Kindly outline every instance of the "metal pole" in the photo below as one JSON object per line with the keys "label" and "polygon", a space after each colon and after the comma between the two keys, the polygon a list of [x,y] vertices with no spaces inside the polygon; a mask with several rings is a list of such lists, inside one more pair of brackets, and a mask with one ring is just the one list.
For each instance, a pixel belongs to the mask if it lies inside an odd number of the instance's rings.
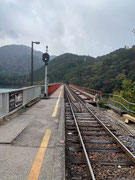
{"label": "metal pole", "polygon": [[113,96],[113,103],[115,107],[115,96],[111,95]]}
{"label": "metal pole", "polygon": [[121,109],[121,96],[120,98],[120,111]]}
{"label": "metal pole", "polygon": [[31,43],[31,86],[33,86],[33,40]]}
{"label": "metal pole", "polygon": [[129,103],[127,103],[128,107],[127,106],[128,109],[128,113],[129,111]]}
{"label": "metal pole", "polygon": [[48,97],[46,96],[48,96],[48,92],[47,79],[47,65],[45,65],[45,89],[44,96]]}

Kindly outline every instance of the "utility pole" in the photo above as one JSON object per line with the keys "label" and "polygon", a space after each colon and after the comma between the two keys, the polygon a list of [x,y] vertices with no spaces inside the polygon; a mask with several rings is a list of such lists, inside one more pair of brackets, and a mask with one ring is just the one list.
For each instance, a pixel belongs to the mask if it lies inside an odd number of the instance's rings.
{"label": "utility pole", "polygon": [[31,86],[33,86],[33,40],[31,43]]}

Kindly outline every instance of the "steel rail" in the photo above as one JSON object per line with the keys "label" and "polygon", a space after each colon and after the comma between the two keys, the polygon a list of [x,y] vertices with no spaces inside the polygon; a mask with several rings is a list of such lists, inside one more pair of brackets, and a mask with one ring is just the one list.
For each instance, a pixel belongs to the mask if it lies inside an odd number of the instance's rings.
{"label": "steel rail", "polygon": [[[86,161],[87,161],[87,164],[90,176],[91,176],[92,180],[96,180],[92,167],[91,162],[90,164],[90,160],[87,153],[86,148],[84,144],[80,130],[76,119],[75,114],[73,109],[71,100],[69,96],[71,94],[67,94],[69,95],[67,96],[70,106],[71,110],[75,123],[79,136],[80,140],[82,146]],[[67,88],[65,85],[66,89],[67,89]],[[70,93],[68,91],[66,92]]]}
{"label": "steel rail", "polygon": [[69,91],[72,96],[72,98],[73,96],[76,101],[77,102],[78,102],[80,107],[79,112],[82,112],[82,109],[80,101],[79,102],[76,96],[74,96],[74,93],[71,89],[71,88],[68,89],[67,87],[68,93]]}
{"label": "steel rail", "polygon": [[[82,112],[80,111],[82,110],[75,105],[75,101],[77,101],[76,97],[73,96],[73,92],[69,89],[67,88],[68,93],[69,93],[71,98],[70,99],[73,105],[77,110],[78,112]],[[79,104],[80,106],[80,103]]]}
{"label": "steel rail", "polygon": [[71,102],[78,112],[80,112],[80,110],[71,99]]}
{"label": "steel rail", "polygon": [[74,92],[74,94],[85,108],[90,112],[93,116],[102,126],[110,135],[118,144],[128,156],[135,165],[135,157],[132,152],[130,152],[128,148],[113,134],[105,125],[92,111],[93,110],[89,110],[91,109],[78,97]]}

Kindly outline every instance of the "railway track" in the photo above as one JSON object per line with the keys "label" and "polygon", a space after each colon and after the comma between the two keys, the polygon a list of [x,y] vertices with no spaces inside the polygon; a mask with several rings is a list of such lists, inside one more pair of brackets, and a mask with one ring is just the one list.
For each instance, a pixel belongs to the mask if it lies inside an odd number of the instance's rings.
{"label": "railway track", "polygon": [[117,132],[105,119],[101,119],[91,110],[89,106],[84,103],[72,90],[69,86],[65,86],[65,107],[66,113],[65,111],[66,127],[66,180],[83,180],[87,179],[98,180],[121,179],[135,179],[135,157],[133,153],[117,138]]}

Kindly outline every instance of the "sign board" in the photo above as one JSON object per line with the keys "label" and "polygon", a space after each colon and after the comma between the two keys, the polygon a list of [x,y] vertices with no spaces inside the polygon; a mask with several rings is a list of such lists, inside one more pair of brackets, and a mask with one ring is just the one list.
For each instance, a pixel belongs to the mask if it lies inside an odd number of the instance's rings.
{"label": "sign board", "polygon": [[9,93],[9,112],[10,112],[17,108],[23,104],[23,91],[15,91],[17,92],[13,92]]}

